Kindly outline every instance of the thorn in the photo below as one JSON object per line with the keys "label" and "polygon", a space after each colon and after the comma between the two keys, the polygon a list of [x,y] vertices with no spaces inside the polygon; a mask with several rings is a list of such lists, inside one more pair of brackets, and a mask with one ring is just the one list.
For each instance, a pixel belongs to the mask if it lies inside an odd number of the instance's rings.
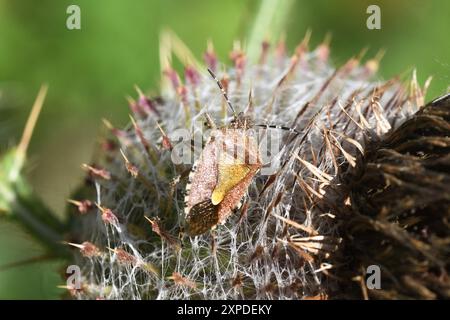
{"label": "thorn", "polygon": [[107,119],[103,118],[102,121],[107,128],[112,131],[115,129],[112,125]]}
{"label": "thorn", "polygon": [[172,150],[173,147],[170,141],[170,140],[158,122],[156,122],[157,126],[159,129],[162,135],[162,145],[163,149],[170,150]]}
{"label": "thorn", "polygon": [[161,36],[168,44],[168,46],[173,52],[183,65],[192,65],[200,70],[205,68],[200,62],[196,60],[195,56],[188,47],[173,31],[169,29],[162,30]]}
{"label": "thorn", "polygon": [[125,97],[128,103],[130,109],[133,114],[140,114],[141,112],[141,111],[137,103],[132,97],[128,96]]}
{"label": "thorn", "polygon": [[76,206],[77,206],[78,211],[82,214],[84,214],[86,213],[93,208],[94,205],[93,204],[90,200],[84,200],[80,201],[69,199],[68,198],[67,202]]}
{"label": "thorn", "polygon": [[175,251],[179,251],[181,248],[180,244],[178,243],[177,239],[161,228],[157,220],[153,220],[146,216],[144,216],[145,219],[150,222],[152,229],[152,231],[156,233],[159,237],[167,242]]}
{"label": "thorn", "polygon": [[245,53],[241,48],[240,42],[239,41],[235,41],[233,50],[231,51],[230,55],[230,59],[233,61],[236,72],[236,79],[239,86],[240,83],[243,75],[246,62],[246,58]]}
{"label": "thorn", "polygon": [[127,170],[133,177],[137,179],[145,185],[151,192],[155,192],[155,189],[153,185],[149,179],[139,171],[138,167],[137,167],[129,161],[122,150],[120,150],[121,154],[125,161],[125,165]]}
{"label": "thorn", "polygon": [[91,258],[90,257],[100,256],[101,252],[98,247],[93,244],[93,243],[86,241],[81,244],[78,244],[69,242],[65,242],[65,244],[72,246],[76,248],[80,249],[80,253],[85,257]]}
{"label": "thorn", "polygon": [[296,154],[291,154],[300,161],[308,170],[322,182],[327,183],[329,183],[333,178],[332,176],[321,170],[312,164],[307,161],[302,159],[301,157]]}
{"label": "thorn", "polygon": [[158,117],[160,114],[155,105],[153,101],[146,96],[140,88],[136,85],[135,84],[135,88],[139,96],[138,103],[137,101],[138,112],[141,116],[146,117],[149,113],[154,112]]}
{"label": "thorn", "polygon": [[324,40],[322,42],[317,48],[317,53],[319,61],[324,62],[325,62],[328,60],[330,51],[330,45],[329,47],[331,40],[331,33],[327,33]]}
{"label": "thorn", "polygon": [[69,291],[72,294],[70,295],[75,295],[74,293],[81,291],[83,291],[83,288],[77,289],[71,286],[63,285],[57,285],[56,287],[61,289],[65,289]]}
{"label": "thorn", "polygon": [[366,69],[369,73],[369,75],[373,75],[374,74],[378,71],[379,67],[379,64],[384,55],[386,51],[383,49],[381,50],[379,50],[375,57],[369,60],[365,63],[365,67]]}
{"label": "thorn", "polygon": [[124,153],[122,149],[120,149],[120,152],[125,161],[125,165],[127,170],[132,176],[133,178],[137,178],[139,174],[139,169],[134,165],[130,162]]}
{"label": "thorn", "polygon": [[344,77],[351,73],[359,64],[359,60],[357,58],[353,57],[352,57],[339,69],[338,70],[340,73],[342,77]]}
{"label": "thorn", "polygon": [[305,251],[304,248],[301,247],[290,241],[282,239],[277,237],[278,242],[288,246],[293,249],[294,249],[297,254],[305,260],[309,262],[313,262],[315,258]]}
{"label": "thorn", "polygon": [[296,222],[290,219],[286,218],[283,217],[274,213],[271,213],[273,216],[289,225],[290,225],[295,228],[306,232],[309,234],[316,235],[319,233],[312,228]]}
{"label": "thorn", "polygon": [[95,204],[100,211],[102,212],[102,216],[101,217],[104,222],[108,224],[117,225],[118,225],[118,221],[119,223],[117,216],[109,209],[101,206],[97,203],[95,203]]}
{"label": "thorn", "polygon": [[279,64],[282,62],[286,55],[286,47],[285,38],[285,34],[284,32],[281,36],[275,49],[275,55],[277,60]]}
{"label": "thorn", "polygon": [[360,52],[355,58],[357,61],[361,61],[368,51],[368,47],[364,47]]}
{"label": "thorn", "polygon": [[380,49],[377,53],[374,58],[376,61],[380,62],[384,56],[386,52],[386,49],[382,48],[384,49]]}
{"label": "thorn", "polygon": [[105,139],[99,142],[100,146],[103,151],[108,152],[114,151],[117,149],[117,145],[115,141],[113,141],[110,139]]}
{"label": "thorn", "polygon": [[197,288],[196,287],[196,283],[191,280],[183,276],[177,272],[173,272],[172,275],[172,276],[167,277],[167,279],[172,280],[177,284],[180,285],[189,287],[193,289]]}
{"label": "thorn", "polygon": [[72,290],[73,290],[73,288],[66,285],[57,285],[56,287],[61,289]]}
{"label": "thorn", "polygon": [[137,264],[138,260],[136,257],[122,249],[118,248],[113,249],[109,247],[106,248],[115,254],[116,254],[116,257],[119,262],[124,264],[135,265]]}
{"label": "thorn", "polygon": [[141,129],[138,125],[134,118],[130,115],[129,116],[135,131],[140,141],[147,153],[148,154],[150,155],[150,148],[151,148],[149,143],[145,138]]}
{"label": "thorn", "polygon": [[194,87],[198,86],[198,85],[200,82],[200,75],[196,69],[192,66],[189,65],[185,67],[185,77],[188,82]]}
{"label": "thorn", "polygon": [[143,92],[138,86],[138,85],[135,84],[134,87],[137,92],[140,98],[141,97],[145,97],[144,93]]}
{"label": "thorn", "polygon": [[107,129],[111,131],[113,135],[114,135],[118,138],[122,138],[125,144],[130,144],[129,138],[127,136],[126,132],[125,132],[122,130],[115,128],[108,120],[103,118],[102,121],[107,128]]}
{"label": "thorn", "polygon": [[332,38],[332,34],[331,32],[327,32],[323,41],[322,42],[323,45],[329,46],[331,42]]}
{"label": "thorn", "polygon": [[162,74],[164,72],[163,71],[170,67],[172,59],[172,45],[167,32],[165,30],[160,33],[159,50],[160,66]]}
{"label": "thorn", "polygon": [[300,58],[308,51],[308,47],[312,32],[309,28],[306,32],[304,37],[300,44],[299,44],[295,50],[295,55],[299,58]]}
{"label": "thorn", "polygon": [[178,93],[178,89],[181,84],[180,79],[176,71],[171,67],[169,67],[163,71],[163,73],[170,81],[174,90]]}
{"label": "thorn", "polygon": [[88,173],[95,177],[98,177],[106,180],[110,180],[111,179],[111,175],[110,172],[104,169],[96,168],[92,166],[86,164],[82,164],[82,166],[81,166],[83,169],[88,171]]}
{"label": "thorn", "polygon": [[79,249],[83,249],[83,245],[82,244],[78,244],[64,241],[61,243],[72,246]]}
{"label": "thorn", "polygon": [[203,57],[206,64],[208,68],[212,70],[214,72],[216,72],[217,63],[218,61],[216,53],[215,53],[213,44],[211,40],[208,40],[207,45],[207,49]]}
{"label": "thorn", "polygon": [[22,137],[17,149],[17,152],[25,157],[33,132],[43,105],[48,89],[48,85],[41,85],[41,87],[36,98],[24,129]]}
{"label": "thorn", "polygon": [[266,38],[261,44],[261,54],[259,60],[259,64],[265,64],[267,59],[268,54],[270,47],[270,43],[268,39]]}
{"label": "thorn", "polygon": [[153,225],[154,221],[149,218],[150,217],[145,216],[143,217],[147,220]]}
{"label": "thorn", "polygon": [[23,167],[26,157],[26,155],[31,138],[45,99],[47,93],[48,87],[45,83],[41,87],[35,100],[28,118],[20,141],[17,147],[17,150],[15,156],[16,159],[14,164],[10,170],[8,176],[9,181],[16,181]]}
{"label": "thorn", "polygon": [[433,78],[432,76],[429,76],[426,80],[423,87],[423,94],[422,92],[424,99],[425,99],[427,92]]}

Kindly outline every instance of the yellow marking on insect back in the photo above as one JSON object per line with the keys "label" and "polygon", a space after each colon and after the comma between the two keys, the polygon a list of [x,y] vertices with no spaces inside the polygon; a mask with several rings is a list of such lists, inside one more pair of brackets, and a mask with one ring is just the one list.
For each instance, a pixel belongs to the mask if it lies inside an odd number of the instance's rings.
{"label": "yellow marking on insect back", "polygon": [[245,178],[250,171],[250,169],[248,165],[241,163],[234,163],[230,164],[228,163],[219,163],[218,168],[218,181],[216,186],[212,193],[211,198],[211,202],[215,205],[219,204],[223,200],[227,193],[241,181]]}
{"label": "yellow marking on insect back", "polygon": [[219,204],[223,199],[225,195],[225,193],[223,191],[219,190],[214,190],[211,196],[211,202],[215,205]]}

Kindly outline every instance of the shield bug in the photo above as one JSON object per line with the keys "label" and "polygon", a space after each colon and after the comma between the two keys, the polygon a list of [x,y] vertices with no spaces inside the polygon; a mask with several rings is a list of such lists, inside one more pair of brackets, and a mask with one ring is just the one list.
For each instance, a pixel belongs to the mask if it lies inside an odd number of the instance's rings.
{"label": "shield bug", "polygon": [[262,166],[260,151],[256,138],[249,129],[254,126],[251,119],[242,113],[236,113],[223,87],[212,71],[208,68],[208,71],[217,83],[225,100],[233,113],[233,119],[230,124],[213,130],[201,153],[199,159],[195,162],[189,175],[189,181],[186,188],[185,205],[185,210],[187,226],[187,232],[192,236],[203,234],[217,225],[223,223],[240,204],[253,178]]}

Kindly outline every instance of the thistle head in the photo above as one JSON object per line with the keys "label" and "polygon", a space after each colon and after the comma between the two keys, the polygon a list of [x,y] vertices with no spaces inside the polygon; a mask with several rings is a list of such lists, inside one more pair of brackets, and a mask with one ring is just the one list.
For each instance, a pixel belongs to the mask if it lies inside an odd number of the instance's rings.
{"label": "thistle head", "polygon": [[[95,165],[85,166],[93,183],[87,187],[94,191],[91,203],[97,203],[97,209],[75,218],[78,222],[73,234],[82,243],[91,243],[104,254],[76,257],[87,283],[96,291],[83,290],[83,298],[93,298],[100,293],[107,299],[239,299],[297,299],[328,296],[329,290],[327,276],[334,267],[331,257],[342,241],[336,218],[336,208],[347,205],[338,194],[333,198],[328,190],[338,190],[339,182],[338,175],[355,166],[368,141],[396,128],[423,105],[426,88],[419,86],[415,78],[406,81],[396,78],[386,81],[375,80],[375,60],[363,61],[353,58],[337,68],[328,61],[328,41],[309,51],[308,35],[291,55],[287,55],[283,42],[271,47],[266,40],[261,46],[260,56],[256,63],[247,59],[245,50],[236,47],[230,55],[231,63],[220,62],[210,43],[204,55],[205,61],[186,65],[184,80],[170,65],[163,71],[163,88],[160,96],[145,96],[141,91],[132,110],[132,123],[122,130],[110,125],[111,137],[119,147],[103,149],[104,155],[96,160]],[[186,190],[194,161],[202,154],[205,136],[196,144],[196,136],[203,131],[205,114],[216,123],[250,130],[256,123],[293,128],[300,134],[283,133],[270,143],[280,146],[269,156],[260,173],[249,181],[241,207],[213,230],[198,236],[188,236],[185,232],[184,196],[186,192],[200,193],[204,190]],[[272,130],[261,127],[261,135],[266,138]],[[329,206],[318,206],[326,200]],[[264,171],[269,165],[272,171]]]}

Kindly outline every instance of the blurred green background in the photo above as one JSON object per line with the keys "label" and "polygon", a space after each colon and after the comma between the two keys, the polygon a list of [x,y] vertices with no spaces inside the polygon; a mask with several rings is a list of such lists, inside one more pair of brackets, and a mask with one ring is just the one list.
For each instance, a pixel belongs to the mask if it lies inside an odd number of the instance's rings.
{"label": "blurred green background", "polygon": [[[248,38],[261,1],[168,0],[164,1],[72,0],[27,0],[0,0],[0,153],[17,143],[34,99],[41,83],[49,83],[49,92],[29,150],[30,161],[27,167],[27,174],[35,190],[56,213],[63,215],[66,199],[81,180],[83,174],[79,164],[89,162],[101,125],[101,118],[108,118],[116,125],[125,125],[129,111],[125,95],[135,95],[134,85],[157,93],[159,81],[159,33],[164,26],[172,29],[200,59],[208,39],[212,39],[220,57],[226,61],[234,39]],[[284,0],[292,3],[289,13],[283,20],[288,47],[292,50],[302,38],[309,27],[312,31],[312,47],[321,42],[327,32],[332,32],[331,58],[338,65],[368,46],[368,58],[382,48],[387,49],[379,72],[385,78],[417,68],[420,84],[430,75],[434,77],[426,100],[448,91],[450,68],[450,44],[448,40],[450,1],[444,0],[425,1],[413,0],[382,1],[325,0],[305,1]],[[55,286],[63,282],[55,271],[63,268],[61,264],[47,262],[27,265],[0,271],[0,298],[33,298],[56,299],[62,291]],[[38,255],[42,249],[16,226],[5,222],[0,222],[0,266]],[[382,30],[367,30],[366,25],[366,7],[374,3],[381,7]],[[81,30],[66,30],[66,9],[72,3],[81,7]]]}

